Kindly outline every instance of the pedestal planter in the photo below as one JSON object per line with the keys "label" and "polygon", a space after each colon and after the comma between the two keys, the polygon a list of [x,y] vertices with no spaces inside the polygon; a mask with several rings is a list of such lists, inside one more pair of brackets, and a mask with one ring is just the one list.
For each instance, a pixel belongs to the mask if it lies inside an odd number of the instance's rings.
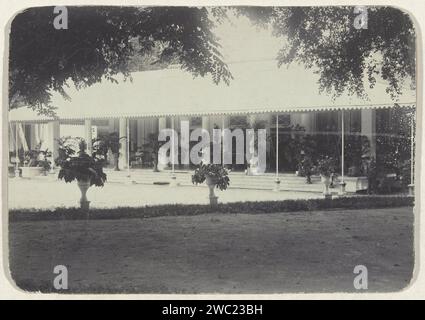
{"label": "pedestal planter", "polygon": [[335,177],[336,167],[336,162],[334,158],[327,156],[325,156],[320,159],[319,159],[315,168],[315,171],[320,174],[322,183],[323,183],[324,187],[323,193],[326,199],[332,198],[331,197],[331,193],[329,190],[329,188],[332,182],[332,177]]}
{"label": "pedestal planter", "polygon": [[280,190],[280,184],[281,182],[278,177],[277,179],[276,177],[275,181],[275,185],[273,191],[275,192],[279,192]]}
{"label": "pedestal planter", "polygon": [[21,174],[23,178],[30,178],[38,176],[45,176],[47,173],[46,169],[42,167],[21,167]]}
{"label": "pedestal planter", "polygon": [[80,205],[81,209],[86,210],[90,209],[89,208],[90,201],[88,201],[86,194],[88,190],[90,187],[90,180],[79,180],[77,183],[79,188],[81,192]]}
{"label": "pedestal planter", "polygon": [[[60,168],[58,175],[58,179],[70,183],[76,182],[81,192],[80,205],[81,209],[88,212],[90,202],[87,198],[87,192],[90,186],[103,187],[106,180],[106,175],[103,171],[103,167],[104,163],[102,159],[94,154],[90,155],[86,153],[87,145],[83,138],[62,138],[59,142],[59,156],[56,160],[56,163]],[[75,153],[77,145],[79,150],[79,151]]]}
{"label": "pedestal planter", "polygon": [[213,177],[207,176],[205,181],[209,189],[209,195],[210,205],[217,205],[218,203],[218,198],[215,194],[215,192],[214,190],[216,185],[216,181]]}
{"label": "pedestal planter", "polygon": [[329,190],[329,187],[331,183],[331,178],[329,176],[325,176],[321,175],[321,180],[324,185],[324,188],[323,193],[325,196],[325,198],[329,197],[331,194]]}
{"label": "pedestal planter", "polygon": [[346,184],[345,182],[341,182],[340,184],[340,188],[339,193],[340,195],[344,195],[346,192]]}
{"label": "pedestal planter", "polygon": [[218,198],[215,194],[213,189],[218,188],[221,190],[226,190],[229,184],[228,171],[223,166],[216,164],[207,164],[201,163],[192,176],[192,183],[197,185],[204,183],[208,185],[209,191],[209,195],[210,205],[217,205],[217,200]]}

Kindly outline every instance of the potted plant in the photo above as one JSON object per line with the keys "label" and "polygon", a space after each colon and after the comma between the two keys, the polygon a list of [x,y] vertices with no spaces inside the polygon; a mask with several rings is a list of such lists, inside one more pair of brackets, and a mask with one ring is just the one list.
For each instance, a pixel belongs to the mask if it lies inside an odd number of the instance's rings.
{"label": "potted plant", "polygon": [[102,135],[93,142],[93,146],[94,152],[98,155],[102,154],[106,159],[109,149],[113,156],[113,165],[114,171],[119,171],[119,160],[120,140],[126,138],[124,137],[120,138],[118,132],[113,132],[111,133]]}
{"label": "potted plant", "polygon": [[24,166],[21,167],[22,177],[30,178],[35,176],[46,175],[51,168],[51,162],[49,159],[51,156],[51,152],[47,150],[40,150],[40,144],[33,150],[29,150],[24,153],[23,162]]}
{"label": "potted plant", "polygon": [[329,187],[331,183],[331,178],[334,174],[335,176],[336,168],[336,164],[334,158],[327,156],[325,156],[318,160],[316,168],[317,173],[320,174],[322,183],[324,184],[324,189],[323,193],[325,197],[329,197],[331,194],[329,190]]}
{"label": "potted plant", "polygon": [[230,179],[229,181],[228,172],[225,168],[220,165],[216,164],[205,164],[201,163],[192,176],[192,183],[197,185],[205,182],[209,189],[209,199],[211,205],[216,205],[218,197],[215,195],[214,190],[217,186],[220,190],[225,190],[229,185]]}
{"label": "potted plant", "polygon": [[86,144],[83,138],[68,138],[59,140],[59,156],[56,160],[56,164],[61,167],[57,178],[65,181],[67,183],[76,180],[81,192],[80,207],[85,210],[88,210],[90,201],[88,201],[86,194],[90,186],[94,185],[102,187],[106,179],[106,175],[103,171],[103,161],[95,156],[91,156],[86,153]]}

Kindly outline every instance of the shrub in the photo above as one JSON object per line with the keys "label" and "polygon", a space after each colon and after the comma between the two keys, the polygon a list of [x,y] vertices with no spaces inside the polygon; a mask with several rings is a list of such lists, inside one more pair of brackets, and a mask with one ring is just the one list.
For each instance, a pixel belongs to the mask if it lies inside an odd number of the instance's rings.
{"label": "shrub", "polygon": [[[191,205],[176,204],[138,207],[124,207],[101,209],[92,208],[89,217],[95,219],[145,218],[163,216],[180,216],[197,215],[211,213],[221,213],[225,214],[234,213],[241,213],[257,214],[287,212],[301,212],[319,210],[348,209],[367,209],[392,207],[413,206],[415,198],[406,196],[348,196],[334,199],[307,199],[275,201],[237,202],[233,203],[219,204],[213,207],[209,205],[199,205],[195,204]],[[87,219],[89,215],[77,208],[57,208],[53,210],[21,209],[14,209],[9,211],[9,218],[10,222],[17,221],[48,220],[70,220]]]}

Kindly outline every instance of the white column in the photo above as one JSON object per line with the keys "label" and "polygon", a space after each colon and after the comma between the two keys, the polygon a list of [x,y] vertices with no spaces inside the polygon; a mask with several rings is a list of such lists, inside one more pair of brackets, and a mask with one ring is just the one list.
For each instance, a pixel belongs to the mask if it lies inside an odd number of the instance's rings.
{"label": "white column", "polygon": [[376,158],[376,134],[375,136],[376,130],[376,115],[375,110],[369,109],[363,109],[365,110],[361,110],[361,135],[363,135],[367,137],[369,141],[370,145],[370,156]]}
{"label": "white column", "polygon": [[26,140],[25,131],[25,124],[23,123],[19,123],[18,126],[18,133],[20,142],[24,152],[25,152],[29,150],[28,145]]}
{"label": "white column", "polygon": [[202,116],[202,129],[207,130],[209,133],[210,129],[210,121],[209,116]]}
{"label": "white column", "polygon": [[47,147],[50,152],[51,150],[52,156],[52,168],[55,166],[54,161],[58,156],[59,145],[58,140],[60,137],[60,124],[58,120],[54,120],[56,121],[50,121],[47,125]]}
{"label": "white column", "polygon": [[275,187],[274,191],[279,191],[280,189],[279,170],[279,116],[280,115],[276,114],[276,156],[275,154],[276,160],[276,174]]}
{"label": "white column", "polygon": [[[138,130],[137,125],[138,127],[138,121],[135,119],[130,120],[129,118],[128,122],[129,130],[130,130],[129,139],[130,145],[133,149],[133,151],[135,151],[137,150],[138,142]],[[130,149],[131,151],[131,148]]]}
{"label": "white column", "polygon": [[127,133],[128,135],[127,128],[127,119],[123,118],[119,118],[119,132],[120,144],[120,148],[119,153],[120,151],[119,160],[119,168],[122,169],[127,169],[128,167],[128,154],[127,150],[128,146],[127,147],[128,138]]}
{"label": "white column", "polygon": [[84,138],[86,142],[87,146],[87,150],[86,150],[89,155],[91,155],[93,151],[92,144],[92,120],[88,119],[87,118],[84,122],[85,128],[85,136]]}
{"label": "white column", "polygon": [[10,122],[9,123],[9,151],[15,151],[16,149],[15,128],[14,123]]}
{"label": "white column", "polygon": [[411,169],[410,176],[411,174],[410,180],[410,184],[408,185],[409,195],[414,196],[414,181],[415,183],[414,174],[414,163],[415,159],[414,154],[415,134],[414,125],[415,125],[414,120],[415,113],[412,113],[411,118],[411,148],[410,153],[411,151],[410,167],[411,165],[410,171]]}
{"label": "white column", "polygon": [[163,118],[159,118],[158,121],[158,131],[161,131],[162,129],[166,129],[167,125],[166,127],[166,117],[161,117]]}
{"label": "white column", "polygon": [[344,114],[344,110],[341,110],[341,169],[340,194],[344,194],[345,192],[344,172],[344,168],[345,148],[345,129]]}

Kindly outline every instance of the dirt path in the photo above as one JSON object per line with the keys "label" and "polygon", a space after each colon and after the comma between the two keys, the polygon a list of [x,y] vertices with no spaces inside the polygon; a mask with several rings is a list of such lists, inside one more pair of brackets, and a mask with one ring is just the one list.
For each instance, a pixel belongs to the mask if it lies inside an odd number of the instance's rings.
{"label": "dirt path", "polygon": [[413,216],[412,208],[394,208],[390,209],[284,213],[256,215],[242,214],[213,214],[209,215],[111,220],[16,222],[10,225],[10,260],[13,277],[22,288],[52,290],[53,272],[54,265],[66,265],[69,271],[69,290],[75,292],[199,293],[203,292],[240,293],[256,293],[353,291],[353,270],[356,265],[365,265],[369,272],[369,291],[395,291],[404,288],[411,279],[413,267],[412,231]]}

